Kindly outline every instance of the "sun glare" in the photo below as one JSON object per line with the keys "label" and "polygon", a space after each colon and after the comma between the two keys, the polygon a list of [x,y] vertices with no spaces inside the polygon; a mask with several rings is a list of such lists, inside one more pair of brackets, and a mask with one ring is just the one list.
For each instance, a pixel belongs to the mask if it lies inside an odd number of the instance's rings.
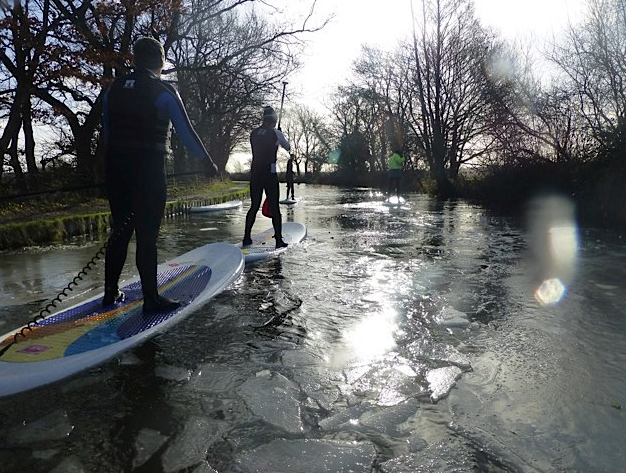
{"label": "sun glare", "polygon": [[398,328],[395,320],[396,314],[391,312],[382,312],[366,316],[362,319],[354,326],[344,331],[342,337],[341,349],[338,347],[331,357],[331,364],[338,366],[349,364],[367,364],[381,357],[393,349],[396,345],[394,335]]}
{"label": "sun glare", "polygon": [[345,334],[345,340],[357,357],[362,361],[370,361],[385,354],[395,346],[395,341],[393,336],[396,326],[393,320],[381,313],[367,317],[351,330]]}

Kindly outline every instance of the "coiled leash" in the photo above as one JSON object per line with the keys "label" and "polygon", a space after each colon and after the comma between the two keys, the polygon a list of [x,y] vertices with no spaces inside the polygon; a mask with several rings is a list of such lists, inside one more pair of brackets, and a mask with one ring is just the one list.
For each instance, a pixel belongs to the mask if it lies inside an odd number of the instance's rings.
{"label": "coiled leash", "polygon": [[106,242],[68,284],[64,289],[43,308],[39,312],[35,317],[13,335],[13,341],[5,347],[0,350],[0,358],[13,344],[17,343],[18,337],[26,337],[26,331],[32,331],[34,327],[38,326],[40,321],[46,318],[44,314],[52,315],[51,309],[57,309],[57,303],[61,304],[63,300],[69,296],[68,292],[72,292],[73,290],[88,272],[91,271],[96,264],[105,257],[107,249],[112,241],[116,239],[133,220],[134,214],[131,212],[121,225],[110,236]]}

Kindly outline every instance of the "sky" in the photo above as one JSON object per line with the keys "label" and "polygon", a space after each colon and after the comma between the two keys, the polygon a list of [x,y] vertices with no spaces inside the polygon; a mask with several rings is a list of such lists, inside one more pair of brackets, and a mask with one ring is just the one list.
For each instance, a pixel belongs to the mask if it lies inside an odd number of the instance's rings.
{"label": "sky", "polygon": [[[288,80],[287,97],[309,105],[320,111],[324,110],[323,98],[331,92],[336,84],[342,83],[349,72],[352,62],[360,55],[361,45],[366,44],[392,49],[400,39],[408,37],[412,34],[411,0],[317,0],[316,9],[318,19],[332,14],[336,16],[322,31],[305,36],[308,46],[303,58],[304,68]],[[483,25],[497,30],[505,39],[513,41],[517,39],[542,42],[548,37],[560,34],[570,21],[575,24],[585,9],[585,0],[474,0],[476,12]],[[310,4],[312,0],[288,0],[289,4],[284,13],[291,13]],[[413,0],[415,12],[419,8],[420,0]]]}

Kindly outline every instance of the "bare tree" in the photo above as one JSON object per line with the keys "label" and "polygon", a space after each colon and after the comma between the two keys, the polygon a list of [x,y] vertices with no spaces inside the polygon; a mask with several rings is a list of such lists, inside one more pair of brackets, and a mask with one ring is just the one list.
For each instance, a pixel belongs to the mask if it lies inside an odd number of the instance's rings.
{"label": "bare tree", "polygon": [[330,129],[335,141],[339,143],[341,154],[338,164],[339,171],[345,171],[346,176],[351,174],[356,178],[361,178],[371,169],[373,152],[370,146],[372,140],[366,135],[367,121],[370,116],[371,103],[366,98],[366,93],[357,85],[352,84],[345,86],[339,86],[330,98],[331,105],[330,110],[333,121]]}
{"label": "bare tree", "polygon": [[569,84],[568,91],[578,99],[578,105],[581,115],[585,121],[588,133],[602,146],[608,145],[609,137],[621,133],[620,128],[626,116],[626,55],[624,54],[626,33],[626,3],[622,0],[599,0],[588,3],[587,19],[577,26],[570,26],[567,35],[567,41],[561,46],[555,48],[552,58],[565,75]]}
{"label": "bare tree", "polygon": [[409,155],[410,143],[408,139],[408,129],[407,122],[409,118],[408,111],[412,93],[412,89],[407,81],[408,64],[402,54],[398,52],[390,53],[370,47],[363,47],[361,57],[356,60],[353,67],[354,77],[353,85],[362,99],[361,114],[362,126],[372,152],[371,171],[385,171],[387,158],[392,151],[400,150],[405,156]]}
{"label": "bare tree", "polygon": [[26,184],[23,179],[22,166],[19,157],[19,132],[23,131],[25,139],[25,156],[27,171],[32,174],[36,174],[38,170],[35,161],[33,127],[32,123],[33,115],[31,90],[35,88],[45,70],[46,55],[44,47],[51,25],[49,1],[28,3],[23,7],[20,2],[15,2],[12,9],[6,9],[0,32],[0,71],[4,85],[2,94],[2,103],[8,108],[5,126],[0,137],[0,157],[8,152],[11,157],[10,164],[21,188],[25,190]]}
{"label": "bare tree", "polygon": [[143,0],[135,2],[122,2],[107,0],[96,3],[82,0],[50,0],[55,12],[62,21],[56,31],[56,37],[52,47],[56,54],[53,59],[54,73],[47,76],[45,86],[36,90],[35,95],[48,104],[64,118],[72,131],[72,152],[75,156],[77,170],[90,179],[101,172],[102,144],[98,134],[102,110],[101,98],[107,85],[118,75],[127,72],[130,66],[131,46],[135,38],[140,35],[149,35],[166,27],[180,7],[178,0]]}
{"label": "bare tree", "polygon": [[323,118],[317,113],[309,107],[302,105],[296,105],[287,111],[285,118],[283,127],[290,140],[292,147],[291,153],[294,157],[298,171],[302,171],[306,179],[309,173],[314,174],[319,173],[326,162],[328,154],[331,150],[327,142],[323,137],[328,134]]}
{"label": "bare tree", "polygon": [[468,0],[420,0],[420,18],[416,23],[413,39],[391,53],[365,47],[354,68],[354,83],[349,87],[339,89],[341,100],[335,100],[334,115],[344,135],[357,128],[366,135],[372,154],[378,155],[370,164],[370,170],[385,170],[388,152],[401,148],[415,170],[425,162],[440,191],[447,194],[452,187],[449,179],[455,179],[463,163],[475,161],[489,152],[491,140],[485,138],[494,122],[487,119],[493,106],[489,92],[494,85],[488,77],[485,65],[497,54],[500,46],[488,32],[481,27]]}
{"label": "bare tree", "polygon": [[481,155],[484,151],[479,142],[485,130],[484,116],[489,106],[484,92],[488,82],[483,67],[492,49],[492,38],[480,25],[473,10],[473,4],[466,0],[422,0],[418,24],[414,32],[409,62],[411,86],[415,91],[409,107],[409,125],[428,163],[431,173],[437,184],[439,192],[446,194],[451,190],[450,179],[456,178],[461,165]]}
{"label": "bare tree", "polygon": [[179,89],[200,134],[219,168],[224,169],[231,153],[241,141],[246,141],[251,128],[260,122],[260,108],[275,96],[286,76],[300,66],[297,58],[304,44],[298,40],[299,34],[317,32],[324,24],[312,27],[308,25],[312,12],[297,26],[286,24],[274,24],[253,8],[233,8],[246,2],[215,2],[191,2],[185,16],[180,19],[175,36],[179,39],[172,46],[172,59]]}
{"label": "bare tree", "polygon": [[[276,82],[298,66],[296,59],[299,33],[318,31],[308,26],[309,17],[305,18],[301,27],[274,27],[253,14],[245,18],[242,11],[254,4],[267,6],[272,3],[260,0],[139,0],[135,2],[70,0],[31,0],[25,3],[31,10],[25,11],[17,0],[2,18],[4,28],[0,33],[0,80],[7,86],[0,94],[7,121],[0,137],[0,150],[3,157],[22,128],[24,132],[27,161],[35,170],[33,123],[45,123],[57,129],[68,128],[72,133],[62,133],[62,145],[57,151],[43,150],[49,160],[68,155],[80,173],[91,179],[99,175],[102,151],[99,129],[102,106],[101,98],[107,85],[117,76],[130,70],[131,44],[139,35],[151,35],[164,43],[168,59],[179,68],[179,81],[188,96],[195,120],[206,132],[205,138],[212,146],[211,152],[225,162],[234,142],[242,137],[244,128],[250,124],[253,108],[261,104],[275,88]],[[254,20],[259,28],[249,30],[248,20]],[[16,145],[9,149],[14,154],[20,151]],[[29,105],[37,100],[37,111]],[[204,113],[207,108],[212,110],[212,115]],[[212,81],[214,88],[207,87]]]}

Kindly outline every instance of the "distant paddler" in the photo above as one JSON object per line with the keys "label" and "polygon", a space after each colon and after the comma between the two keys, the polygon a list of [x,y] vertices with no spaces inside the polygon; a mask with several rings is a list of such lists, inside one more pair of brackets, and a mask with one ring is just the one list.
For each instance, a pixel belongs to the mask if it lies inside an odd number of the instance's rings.
{"label": "distant paddler", "polygon": [[388,175],[388,193],[390,197],[394,191],[399,202],[401,182],[403,174],[403,167],[406,159],[401,155],[401,150],[395,150],[389,158],[387,163]]}

